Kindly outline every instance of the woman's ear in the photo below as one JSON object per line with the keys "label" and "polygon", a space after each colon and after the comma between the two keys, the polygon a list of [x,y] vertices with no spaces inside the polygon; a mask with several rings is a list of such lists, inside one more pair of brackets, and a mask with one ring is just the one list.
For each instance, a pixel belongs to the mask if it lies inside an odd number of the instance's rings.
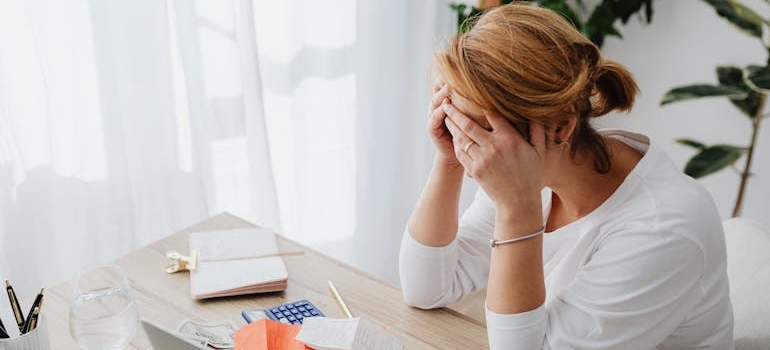
{"label": "woman's ear", "polygon": [[554,143],[570,142],[577,125],[577,117],[569,117],[566,121],[555,127],[554,132]]}
{"label": "woman's ear", "polygon": [[568,116],[566,120],[559,122],[554,129],[554,135],[553,139],[555,143],[560,144],[566,141],[568,145],[576,128],[578,120],[578,116],[574,105],[569,105],[565,110],[565,115]]}

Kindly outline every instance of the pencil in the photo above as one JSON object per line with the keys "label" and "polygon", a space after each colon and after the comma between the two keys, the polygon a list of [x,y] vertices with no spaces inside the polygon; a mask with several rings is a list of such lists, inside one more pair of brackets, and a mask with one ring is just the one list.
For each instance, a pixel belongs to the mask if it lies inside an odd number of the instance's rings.
{"label": "pencil", "polygon": [[32,317],[34,310],[38,308],[42,308],[42,307],[44,288],[41,288],[40,292],[39,293],[34,300],[32,305],[27,315],[27,321],[25,321],[26,324],[31,317]]}
{"label": "pencil", "polygon": [[0,320],[0,339],[10,338],[1,319]]}
{"label": "pencil", "polygon": [[353,317],[349,309],[339,293],[334,285],[331,280],[328,280],[328,285],[331,292],[334,298],[339,306],[348,319]]}
{"label": "pencil", "polygon": [[247,256],[231,258],[225,258],[205,259],[198,260],[201,261],[207,262],[220,261],[244,260],[254,259],[258,259],[272,257],[278,257],[291,256],[302,255],[306,253],[303,251],[293,251],[289,252],[284,252],[267,254],[259,255]]}
{"label": "pencil", "polygon": [[9,280],[5,279],[6,288],[12,310],[14,314],[17,325],[20,331],[22,331],[24,326],[25,320],[19,305],[19,303],[14,291],[13,287],[11,285]]}
{"label": "pencil", "polygon": [[32,314],[28,318],[26,321],[22,331],[22,335],[29,332],[36,328],[38,317],[39,317],[40,309],[39,307],[36,307],[32,310]]}

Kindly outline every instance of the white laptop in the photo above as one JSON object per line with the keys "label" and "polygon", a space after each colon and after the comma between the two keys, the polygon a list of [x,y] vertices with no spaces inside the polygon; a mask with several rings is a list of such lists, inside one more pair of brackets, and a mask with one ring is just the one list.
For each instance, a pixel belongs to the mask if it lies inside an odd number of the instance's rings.
{"label": "white laptop", "polygon": [[203,345],[196,343],[192,340],[187,339],[183,334],[178,332],[169,330],[142,317],[141,323],[154,350],[188,350],[209,349],[204,343]]}

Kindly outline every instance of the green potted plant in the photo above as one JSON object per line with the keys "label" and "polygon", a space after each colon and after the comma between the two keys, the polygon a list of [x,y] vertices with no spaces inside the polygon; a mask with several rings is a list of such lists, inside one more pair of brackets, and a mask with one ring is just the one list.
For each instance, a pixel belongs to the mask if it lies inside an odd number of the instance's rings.
{"label": "green potted plant", "polygon": [[[599,47],[603,45],[605,37],[610,36],[622,37],[619,31],[615,26],[619,19],[625,25],[633,14],[642,12],[644,17],[640,16],[646,23],[650,23],[653,13],[652,4],[653,0],[603,0],[589,11],[582,0],[536,0],[532,1],[563,15],[582,33]],[[509,4],[517,0],[479,0],[477,7],[464,4],[451,4],[450,7],[456,11],[458,16],[458,31],[463,32],[469,29],[472,22],[466,19],[480,15],[486,9],[502,4]]]}
{"label": "green potted plant", "polygon": [[[685,173],[695,178],[700,178],[732,166],[745,155],[747,159],[740,170],[740,184],[732,214],[733,218],[741,214],[742,205],[748,182],[751,175],[751,167],[754,156],[758,130],[761,122],[768,114],[764,113],[764,107],[770,87],[770,57],[761,65],[750,65],[743,67],[728,65],[716,67],[718,84],[701,83],[677,87],[670,90],[663,97],[661,105],[687,100],[709,97],[726,97],[747,119],[751,126],[751,133],[748,146],[721,144],[708,145],[696,140],[685,138],[677,140],[678,143],[694,148],[697,152],[688,162],[685,167]],[[738,0],[703,0],[715,9],[718,15],[727,20],[742,32],[757,39],[769,54],[770,46],[763,42],[762,35],[765,27],[770,27],[770,21],[762,17]]]}

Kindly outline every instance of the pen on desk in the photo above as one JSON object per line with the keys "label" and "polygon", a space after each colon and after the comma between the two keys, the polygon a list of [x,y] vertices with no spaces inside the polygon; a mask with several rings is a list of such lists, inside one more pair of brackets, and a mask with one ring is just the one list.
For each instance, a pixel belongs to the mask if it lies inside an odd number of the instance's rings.
{"label": "pen on desk", "polygon": [[1,319],[0,320],[0,339],[10,338]]}
{"label": "pen on desk", "polygon": [[267,254],[248,256],[239,257],[231,258],[216,258],[212,259],[210,258],[197,260],[200,261],[210,262],[217,261],[228,261],[239,260],[258,259],[272,257],[280,257],[289,256],[304,255],[306,251],[291,251],[289,252],[284,252]]}
{"label": "pen on desk", "polygon": [[9,280],[5,279],[6,288],[11,307],[14,314],[17,325],[20,331],[22,331],[25,321],[20,308],[18,300],[12,287]]}
{"label": "pen on desk", "polygon": [[38,317],[39,317],[40,309],[39,307],[35,307],[32,311],[31,315],[28,317],[24,325],[22,332],[22,334],[25,334],[31,331],[36,328]]}
{"label": "pen on desk", "polygon": [[41,288],[40,292],[39,293],[34,300],[32,305],[27,315],[27,321],[32,317],[33,313],[36,308],[42,308],[42,304],[43,298],[44,288]]}
{"label": "pen on desk", "polygon": [[334,298],[339,306],[348,319],[353,317],[349,309],[339,293],[334,285],[331,280],[328,280],[328,285],[331,292]]}

